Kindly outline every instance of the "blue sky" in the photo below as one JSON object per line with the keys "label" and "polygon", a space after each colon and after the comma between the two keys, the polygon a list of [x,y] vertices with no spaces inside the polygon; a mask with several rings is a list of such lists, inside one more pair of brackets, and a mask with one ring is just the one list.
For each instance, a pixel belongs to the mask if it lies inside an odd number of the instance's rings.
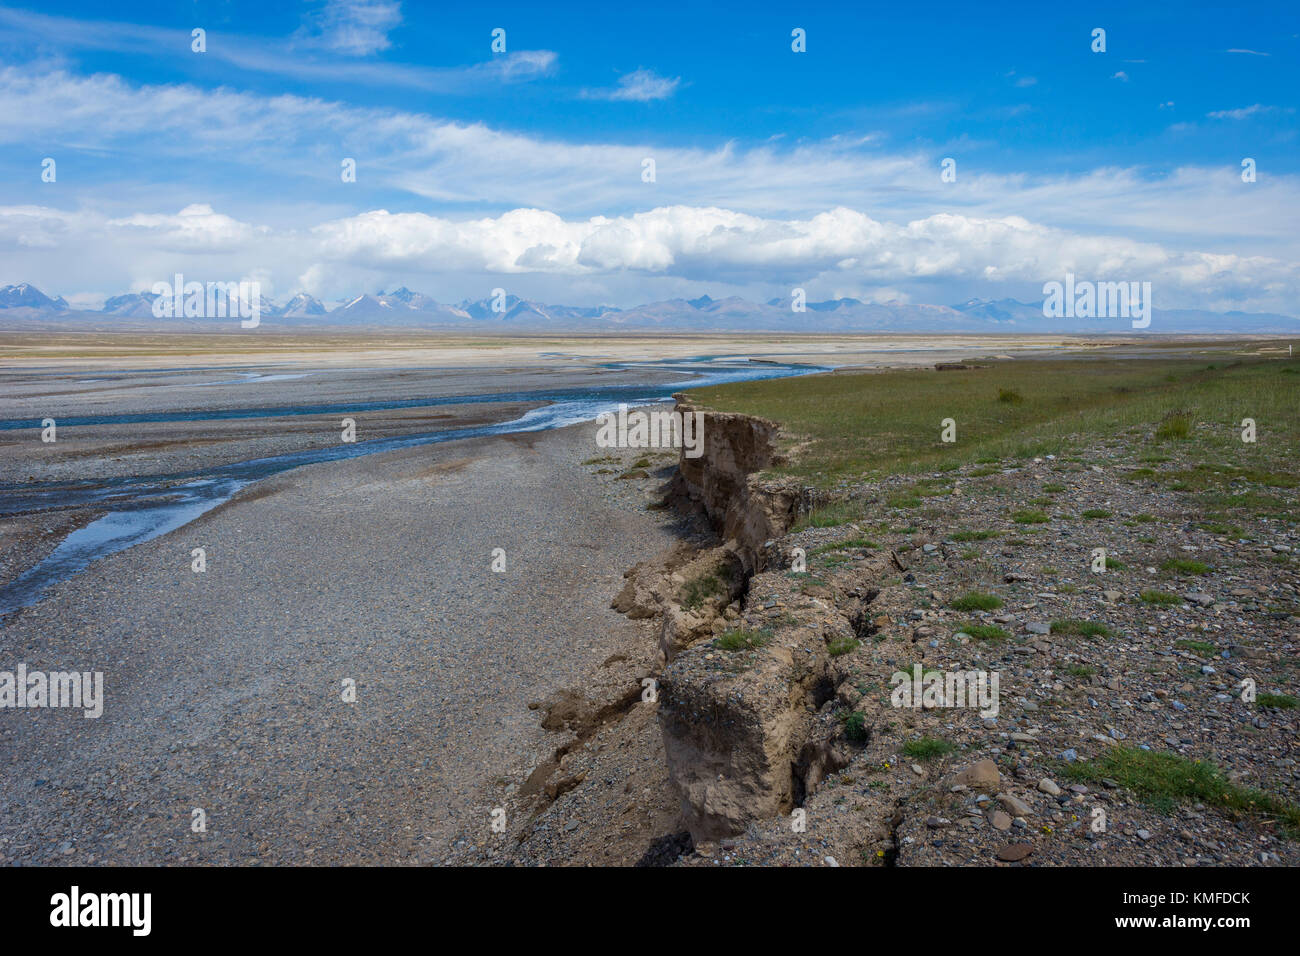
{"label": "blue sky", "polygon": [[[1295,312],[1300,283],[1299,16],[1293,3],[1242,5],[1178,3],[1051,5],[894,4],[548,5],[435,5],[363,0],[301,4],[201,3],[41,4],[0,6],[0,245],[7,281],[31,281],[87,304],[182,269],[217,279],[259,277],[279,300],[302,288],[327,299],[404,283],[446,300],[481,296],[494,286],[552,301],[623,304],[702,292],[769,297],[800,283],[816,298],[847,294],[880,301],[955,302],[970,296],[1031,298],[1061,272],[1156,283],[1158,305]],[[341,159],[356,159],[357,182],[340,181]],[[206,53],[190,51],[192,28],[206,30]],[[41,182],[41,161],[56,159],[57,181]],[[491,51],[492,29],[506,30],[506,53]],[[806,30],[807,52],[791,51],[793,28]],[[956,182],[940,181],[943,159],[956,160]],[[1242,183],[1241,162],[1255,160],[1257,180]],[[1106,52],[1091,51],[1096,27],[1106,30]],[[644,159],[655,159],[655,182],[642,180]]]}

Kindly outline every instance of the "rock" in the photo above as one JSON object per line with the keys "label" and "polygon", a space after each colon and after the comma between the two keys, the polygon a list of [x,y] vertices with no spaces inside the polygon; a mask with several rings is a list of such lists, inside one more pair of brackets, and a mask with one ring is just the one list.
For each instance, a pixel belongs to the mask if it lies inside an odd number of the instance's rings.
{"label": "rock", "polygon": [[1005,793],[1001,793],[997,795],[997,799],[1007,811],[1016,816],[1025,816],[1032,815],[1034,812],[1030,806],[1022,800],[1014,795]]}
{"label": "rock", "polygon": [[1051,632],[1050,624],[1041,622],[1030,622],[1025,625],[1025,630],[1030,633],[1041,635],[1049,635]]}
{"label": "rock", "polygon": [[996,830],[1003,831],[1009,830],[1012,824],[1011,818],[1008,814],[1001,810],[995,810],[990,819],[991,824]]}
{"label": "rock", "polygon": [[994,761],[990,759],[983,759],[957,773],[953,779],[954,784],[963,785],[974,789],[996,791],[1001,782],[1000,774]]}
{"label": "rock", "polygon": [[998,860],[1006,862],[1018,862],[1028,857],[1033,851],[1032,844],[1021,842],[1006,845],[999,849],[996,855]]}
{"label": "rock", "polygon": [[1061,753],[1061,757],[1066,763],[1074,763],[1078,758],[1077,750],[1070,748]]}
{"label": "rock", "polygon": [[1046,777],[1038,782],[1038,790],[1051,796],[1059,796],[1062,792],[1058,785],[1053,781]]}
{"label": "rock", "polygon": [[1186,601],[1203,607],[1211,605],[1215,602],[1215,598],[1209,594],[1199,593],[1182,594],[1182,598]]}
{"label": "rock", "polygon": [[1143,829],[1139,829],[1137,832],[1138,837],[1144,841],[1147,841],[1151,839],[1153,835],[1150,830]]}
{"label": "rock", "polygon": [[1103,598],[1109,603],[1118,603],[1122,596],[1121,592],[1112,590],[1103,591]]}
{"label": "rock", "polygon": [[825,864],[830,867],[838,867],[839,865],[836,859],[832,856],[826,856],[824,859]]}

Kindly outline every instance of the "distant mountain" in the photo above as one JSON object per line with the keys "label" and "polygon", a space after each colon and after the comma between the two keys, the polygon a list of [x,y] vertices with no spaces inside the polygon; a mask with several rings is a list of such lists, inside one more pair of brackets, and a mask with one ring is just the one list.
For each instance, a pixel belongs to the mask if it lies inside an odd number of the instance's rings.
{"label": "distant mountain", "polygon": [[27,308],[45,311],[69,311],[68,303],[61,297],[52,299],[35,287],[27,283],[0,287],[0,309]]}
{"label": "distant mountain", "polygon": [[141,318],[153,318],[152,304],[157,297],[152,291],[147,293],[130,293],[109,298],[101,311],[108,314]]}
{"label": "distant mountain", "polygon": [[275,311],[273,315],[292,318],[304,318],[325,316],[327,311],[322,303],[312,296],[300,292],[293,296],[286,304]]}
{"label": "distant mountain", "polygon": [[[621,309],[609,306],[584,307],[548,304],[509,295],[445,304],[424,293],[401,287],[393,291],[359,295],[330,308],[302,291],[279,307],[263,296],[261,303],[262,327],[381,327],[463,330],[498,330],[583,332],[654,330],[693,332],[769,331],[795,333],[935,333],[1134,334],[1129,318],[1064,319],[1044,317],[1042,303],[974,298],[953,306],[893,302],[873,303],[847,297],[807,303],[797,312],[789,296],[758,303],[732,295],[718,300],[706,294],[692,299],[678,298]],[[26,328],[163,329],[204,329],[229,320],[228,316],[193,318],[154,318],[152,293],[130,293],[109,298],[100,312],[71,311],[63,298],[51,299],[30,284],[0,287],[0,305],[5,325]],[[1300,319],[1274,314],[1155,309],[1147,332],[1165,333],[1300,334]]]}

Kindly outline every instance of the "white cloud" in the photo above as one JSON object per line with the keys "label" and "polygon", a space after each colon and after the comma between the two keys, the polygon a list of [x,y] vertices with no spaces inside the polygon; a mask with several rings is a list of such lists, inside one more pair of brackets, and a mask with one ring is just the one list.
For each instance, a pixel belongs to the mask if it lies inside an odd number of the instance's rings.
{"label": "white cloud", "polygon": [[[617,217],[564,218],[546,210],[519,208],[497,216],[467,219],[374,210],[301,229],[277,230],[236,220],[197,203],[175,214],[141,213],[109,219],[89,210],[70,213],[44,207],[0,207],[0,248],[12,277],[41,283],[70,260],[94,268],[118,268],[139,289],[176,271],[216,278],[262,275],[268,294],[287,294],[301,286],[337,296],[371,284],[370,276],[418,276],[438,291],[450,277],[481,276],[504,282],[533,277],[637,279],[640,299],[655,298],[656,283],[705,277],[721,285],[770,288],[807,281],[823,288],[874,288],[893,299],[911,298],[918,284],[975,282],[988,286],[1036,285],[1069,271],[1092,278],[1153,282],[1165,307],[1227,300],[1237,307],[1287,311],[1300,293],[1300,267],[1271,257],[1169,250],[1158,244],[1109,235],[1071,232],[1012,216],[985,218],[943,213],[905,222],[884,221],[840,206],[803,218],[760,217],[715,206],[669,206]],[[96,249],[94,265],[84,257]]]}
{"label": "white cloud", "polygon": [[659,76],[652,71],[644,69],[638,69],[619,78],[617,87],[610,89],[588,89],[583,91],[583,97],[616,101],[627,101],[646,102],[667,98],[673,95],[680,83],[680,78],[668,78]]}
{"label": "white cloud", "polygon": [[313,40],[329,50],[353,56],[365,56],[387,49],[391,44],[387,34],[400,24],[402,19],[400,3],[395,0],[327,0],[322,10],[309,17],[308,34]]}
{"label": "white cloud", "polygon": [[1261,52],[1249,49],[1239,48],[1231,48],[1226,50],[1227,53],[1234,54],[1245,54],[1257,56],[1270,56],[1271,54],[1265,52]]}
{"label": "white cloud", "polygon": [[1275,111],[1274,107],[1256,104],[1247,107],[1210,112],[1206,114],[1209,119],[1224,119],[1239,120],[1248,118],[1253,115],[1269,113]]}
{"label": "white cloud", "polygon": [[[223,32],[210,40],[205,56],[241,71],[284,76],[307,82],[347,82],[379,86],[409,88],[447,94],[465,93],[507,82],[526,81],[549,75],[555,67],[556,53],[544,50],[523,50],[495,56],[480,63],[461,67],[426,67],[387,61],[363,61],[356,56],[377,39],[364,40],[360,31],[327,34],[342,46],[328,46],[325,34],[300,31],[295,42]],[[102,50],[120,54],[168,59],[190,48],[190,29],[169,29],[137,24],[85,20],[0,8],[0,25],[35,43],[56,36],[63,50]]]}
{"label": "white cloud", "polygon": [[1128,82],[1130,78],[1126,72],[1122,71],[1117,71],[1116,73],[1112,74],[1111,79],[1116,79],[1122,82]]}

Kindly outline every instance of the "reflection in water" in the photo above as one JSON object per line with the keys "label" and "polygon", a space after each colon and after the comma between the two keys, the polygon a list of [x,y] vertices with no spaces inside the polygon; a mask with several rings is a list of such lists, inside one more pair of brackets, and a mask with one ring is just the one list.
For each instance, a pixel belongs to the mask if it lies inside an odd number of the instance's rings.
{"label": "reflection in water", "polygon": [[[96,560],[177,529],[224,502],[250,483],[297,467],[459,439],[553,429],[589,421],[623,403],[635,405],[669,400],[673,391],[739,381],[788,377],[821,370],[816,367],[744,363],[726,364],[704,357],[692,361],[654,364],[622,363],[610,367],[633,369],[662,369],[692,373],[693,377],[658,386],[643,384],[378,402],[267,409],[110,416],[60,420],[60,427],[108,423],[196,421],[309,414],[327,414],[436,405],[528,401],[551,402],[509,422],[318,448],[180,474],[121,478],[78,484],[0,486],[0,516],[70,506],[111,506],[114,510],[67,536],[53,553],[0,590],[0,616],[36,602],[50,585],[77,573]],[[0,430],[32,427],[30,420],[0,421]]]}

